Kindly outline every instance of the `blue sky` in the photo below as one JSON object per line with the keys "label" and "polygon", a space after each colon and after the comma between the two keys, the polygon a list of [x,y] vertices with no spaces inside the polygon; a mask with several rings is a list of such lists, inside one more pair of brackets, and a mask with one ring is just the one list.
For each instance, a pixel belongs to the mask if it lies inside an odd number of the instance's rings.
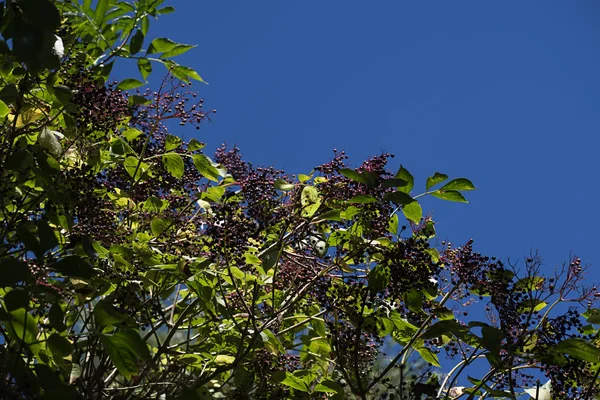
{"label": "blue sky", "polygon": [[[434,214],[439,236],[459,244],[472,237],[479,252],[519,260],[538,248],[549,269],[568,259],[571,251],[593,265],[600,261],[596,248],[599,226],[597,136],[600,126],[600,4],[596,0],[564,1],[376,1],[188,1],[178,0],[164,3],[176,6],[176,13],[162,17],[151,27],[152,34],[199,46],[176,60],[197,70],[210,86],[196,85],[208,106],[218,110],[213,122],[198,130],[181,130],[173,132],[188,138],[195,136],[213,148],[223,142],[239,145],[248,160],[260,165],[274,165],[291,173],[308,173],[316,165],[329,160],[334,148],[346,150],[355,166],[370,155],[386,152],[395,153],[394,170],[401,163],[417,177],[416,191],[423,189],[426,177],[437,171],[471,179],[479,190],[467,194],[471,204],[446,203],[434,198],[423,201],[424,208]],[[592,272],[594,280],[600,281],[600,273]]]}

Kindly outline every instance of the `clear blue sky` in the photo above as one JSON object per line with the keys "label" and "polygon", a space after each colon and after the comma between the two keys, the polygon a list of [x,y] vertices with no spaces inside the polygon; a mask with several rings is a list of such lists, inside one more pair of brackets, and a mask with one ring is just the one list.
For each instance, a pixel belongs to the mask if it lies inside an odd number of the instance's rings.
{"label": "clear blue sky", "polygon": [[[434,214],[439,235],[458,244],[473,236],[477,249],[488,254],[522,260],[531,250],[539,249],[548,268],[567,260],[571,251],[590,263],[598,265],[599,188],[600,68],[600,1],[561,1],[320,1],[266,0],[262,1],[165,1],[178,10],[153,23],[152,34],[199,46],[176,60],[197,70],[210,85],[196,85],[208,106],[219,110],[213,121],[200,129],[174,132],[187,137],[197,136],[212,148],[225,141],[239,146],[251,162],[283,168],[292,173],[305,173],[331,157],[333,148],[346,149],[355,165],[368,156],[384,151],[396,154],[394,169],[402,162],[417,178],[416,190],[424,189],[425,178],[436,171],[470,178],[479,189],[469,194],[470,204],[446,203],[436,199],[424,201],[424,208]],[[592,275],[600,281],[600,272]]]}

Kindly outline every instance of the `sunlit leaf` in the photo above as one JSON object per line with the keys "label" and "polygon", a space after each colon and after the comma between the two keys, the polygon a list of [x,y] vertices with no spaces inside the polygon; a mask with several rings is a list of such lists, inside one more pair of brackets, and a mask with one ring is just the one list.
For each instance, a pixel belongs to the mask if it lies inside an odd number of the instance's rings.
{"label": "sunlit leaf", "polygon": [[433,176],[428,177],[426,183],[426,189],[428,192],[430,188],[448,179],[448,175],[436,172]]}

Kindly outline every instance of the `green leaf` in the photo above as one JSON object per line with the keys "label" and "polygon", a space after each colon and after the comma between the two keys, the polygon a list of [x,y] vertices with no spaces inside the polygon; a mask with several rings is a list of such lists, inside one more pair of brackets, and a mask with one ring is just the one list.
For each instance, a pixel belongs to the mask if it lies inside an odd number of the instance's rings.
{"label": "green leaf", "polygon": [[124,167],[130,176],[137,180],[149,169],[149,165],[144,162],[139,162],[138,157],[130,156],[125,159],[123,163]]}
{"label": "green leaf", "polygon": [[421,291],[414,289],[410,289],[403,295],[403,299],[405,304],[408,308],[410,310],[418,314],[422,312],[423,300],[423,295]]}
{"label": "green leaf", "polygon": [[218,365],[229,365],[235,362],[236,357],[229,355],[224,355],[220,354],[215,357],[214,362]]}
{"label": "green leaf", "polygon": [[428,190],[435,185],[444,181],[448,179],[448,175],[436,172],[433,176],[428,177],[426,183],[426,191],[430,191]]}
{"label": "green leaf", "polygon": [[421,337],[422,339],[426,340],[440,337],[443,335],[448,336],[455,335],[460,337],[461,336],[468,331],[467,327],[462,325],[452,318],[447,320],[439,321],[432,325]]}
{"label": "green leaf", "polygon": [[377,201],[378,200],[374,197],[369,195],[357,195],[359,196],[355,196],[348,200],[349,203],[362,204],[376,203]]}
{"label": "green leaf", "polygon": [[346,168],[339,170],[339,173],[344,176],[350,179],[363,184],[367,184],[368,180],[362,175],[354,170]]}
{"label": "green leaf", "polygon": [[217,182],[219,176],[219,172],[210,159],[206,155],[202,154],[193,154],[191,156],[193,160],[195,166],[199,173],[209,180]]}
{"label": "green leaf", "polygon": [[306,186],[302,191],[301,196],[301,203],[302,207],[301,216],[309,218],[313,216],[320,206],[322,201],[318,191],[315,187],[310,186]]}
{"label": "green leaf", "polygon": [[583,339],[577,338],[570,338],[558,343],[554,349],[559,352],[584,361],[594,363],[600,362],[600,349]]}
{"label": "green leaf", "polygon": [[310,391],[308,386],[303,380],[289,372],[282,371],[278,371],[273,374],[273,379],[274,379],[284,385],[303,392],[308,392]]}
{"label": "green leaf", "polygon": [[529,276],[524,278],[520,279],[514,284],[514,288],[518,291],[523,291],[527,292],[542,289],[546,278],[535,276]]}
{"label": "green leaf", "polygon": [[117,89],[124,90],[128,90],[143,86],[145,84],[144,83],[138,80],[131,78],[127,78],[122,81],[117,85]]}
{"label": "green leaf", "polygon": [[404,205],[402,208],[403,213],[408,220],[414,222],[415,224],[419,224],[422,217],[422,208],[416,200],[412,202]]}
{"label": "green leaf", "polygon": [[337,209],[332,209],[334,210],[330,210],[318,215],[316,218],[320,221],[328,220],[333,221],[340,221],[341,219],[341,210]]}
{"label": "green leaf", "polygon": [[172,13],[176,10],[175,9],[173,6],[167,6],[157,10],[157,13],[160,15],[164,15]]}
{"label": "green leaf", "polygon": [[12,337],[28,344],[32,344],[37,341],[38,332],[36,320],[23,308],[17,309],[9,312],[9,320],[4,324]]}
{"label": "green leaf", "polygon": [[440,189],[443,190],[448,190],[467,191],[474,190],[476,189],[470,180],[469,180],[465,178],[458,178],[452,180],[446,184]]}
{"label": "green leaf", "polygon": [[56,333],[54,333],[48,338],[47,342],[48,346],[53,354],[61,357],[65,357],[71,355],[73,351],[73,345],[69,340],[62,336]]}
{"label": "green leaf", "polygon": [[0,259],[0,287],[4,287],[13,286],[18,283],[23,282],[29,279],[31,275],[28,267],[27,263],[21,260],[12,257]]}
{"label": "green leaf", "polygon": [[0,118],[2,118],[6,117],[9,113],[10,110],[4,101],[0,100]]}
{"label": "green leaf", "polygon": [[30,25],[49,32],[53,32],[60,26],[60,14],[54,4],[47,0],[20,0],[18,3],[18,7],[22,14],[23,20]]}
{"label": "green leaf", "polygon": [[435,353],[430,349],[426,347],[420,347],[416,349],[425,361],[431,364],[436,367],[441,367],[437,354]]}
{"label": "green leaf", "polygon": [[96,10],[95,9],[94,21],[98,26],[102,26],[103,22],[104,22],[109,3],[109,1],[107,0],[98,0]]}
{"label": "green leaf", "polygon": [[170,39],[162,37],[164,38],[157,38],[153,40],[148,47],[147,54],[161,53],[169,51],[180,45]]}
{"label": "green leaf", "polygon": [[194,138],[190,140],[187,147],[189,151],[195,151],[203,149],[205,146],[205,144],[200,142]]}
{"label": "green leaf", "polygon": [[152,65],[150,61],[144,58],[140,58],[142,59],[138,59],[137,64],[138,69],[144,80],[146,80],[149,75],[152,71]]}
{"label": "green leaf", "polygon": [[395,214],[390,218],[388,225],[388,232],[394,235],[398,235],[399,220],[398,216],[399,215]]}
{"label": "green leaf", "polygon": [[307,181],[311,179],[312,175],[313,174],[309,175],[303,174],[298,174],[298,180],[302,183]]}
{"label": "green leaf", "polygon": [[294,188],[294,185],[287,182],[280,178],[277,178],[275,182],[275,188],[278,190],[284,191],[288,191]]}
{"label": "green leaf", "polygon": [[130,106],[137,105],[147,105],[151,103],[153,101],[148,98],[140,95],[130,95],[128,101]]}
{"label": "green leaf", "polygon": [[590,309],[581,315],[591,324],[600,324],[600,309],[597,309],[593,308],[595,309]]}
{"label": "green leaf", "polygon": [[134,128],[129,128],[123,132],[123,136],[125,137],[127,141],[131,141],[136,138],[143,134],[143,132],[138,129]]}
{"label": "green leaf", "polygon": [[179,148],[183,142],[179,137],[169,134],[168,134],[165,139],[165,149],[166,151],[170,151],[174,149]]}
{"label": "green leaf", "polygon": [[536,312],[540,311],[548,305],[549,304],[545,302],[538,299],[533,298],[529,298],[524,300],[518,305],[518,310],[523,313]]}
{"label": "green leaf", "polygon": [[139,373],[140,361],[148,362],[152,357],[145,342],[140,337],[138,333],[132,330],[124,330],[111,335],[101,335],[100,340],[109,357],[117,369],[126,379],[130,379]]}
{"label": "green leaf", "polygon": [[170,50],[163,53],[160,57],[162,59],[167,58],[171,58],[182,54],[188,51],[193,48],[198,47],[195,45],[179,44]]}
{"label": "green leaf", "polygon": [[395,203],[395,204],[404,205],[411,203],[415,201],[410,195],[402,191],[398,191],[394,192],[389,192],[384,195],[384,200],[391,201]]}
{"label": "green leaf", "polygon": [[94,307],[93,313],[95,319],[96,325],[102,328],[109,325],[116,325],[126,321],[128,319],[128,315],[120,312],[112,305],[112,301],[104,299],[98,302]]}
{"label": "green leaf", "polygon": [[52,306],[50,310],[48,315],[50,323],[53,329],[59,332],[65,331],[67,327],[64,323],[64,313],[59,303],[55,302]]}
{"label": "green leaf", "polygon": [[25,150],[17,150],[7,157],[5,164],[5,167],[9,170],[17,172],[28,168],[33,162],[33,157],[29,151]]}
{"label": "green leaf", "polygon": [[141,30],[137,30],[131,39],[130,44],[129,50],[131,55],[135,55],[137,53],[141,50],[143,44],[144,38],[145,37]]}
{"label": "green leaf", "polygon": [[197,80],[201,82],[205,82],[196,71],[191,68],[179,65],[171,67],[171,73],[176,77],[188,83],[190,82],[190,78]]}
{"label": "green leaf", "polygon": [[401,165],[395,176],[395,178],[400,179],[406,182],[407,182],[407,184],[398,186],[397,189],[398,190],[405,193],[410,193],[414,186],[414,177],[410,174],[411,173],[407,170],[402,166]]}
{"label": "green leaf", "polygon": [[376,294],[380,292],[387,287],[390,281],[391,274],[388,266],[381,265],[377,265],[368,273],[368,287],[372,294]]}
{"label": "green leaf", "polygon": [[316,385],[313,391],[315,392],[330,393],[336,393],[342,396],[344,395],[344,390],[342,386],[336,382],[328,378],[325,378],[320,382]]}
{"label": "green leaf", "polygon": [[162,155],[162,160],[166,170],[172,175],[176,178],[181,178],[184,173],[184,163],[182,158],[179,154],[175,153],[166,153]]}
{"label": "green leaf", "polygon": [[397,187],[395,188],[405,187],[410,183],[402,179],[394,178],[393,178],[385,180],[382,184],[382,186],[386,188]]}
{"label": "green leaf", "polygon": [[92,267],[86,260],[79,256],[75,255],[71,255],[65,257],[56,263],[54,265],[54,269],[59,272],[64,276],[72,277],[76,277],[84,279],[88,279],[92,277],[96,274],[95,270]]}
{"label": "green leaf", "polygon": [[156,218],[152,220],[151,225],[151,229],[153,234],[157,237],[162,236],[160,235],[164,234],[171,224],[168,220],[160,218]]}
{"label": "green leaf", "polygon": [[468,202],[465,198],[460,192],[456,191],[444,191],[440,189],[430,193],[433,196],[444,200],[458,202],[468,203]]}

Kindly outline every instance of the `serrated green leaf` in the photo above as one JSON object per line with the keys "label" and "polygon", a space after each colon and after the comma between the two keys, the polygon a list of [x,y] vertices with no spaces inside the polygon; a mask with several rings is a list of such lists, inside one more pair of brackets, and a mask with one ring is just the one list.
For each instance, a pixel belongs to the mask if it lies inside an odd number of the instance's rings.
{"label": "serrated green leaf", "polygon": [[470,180],[469,180],[465,178],[458,178],[452,180],[443,186],[442,186],[441,190],[448,190],[467,191],[474,190],[476,189]]}
{"label": "serrated green leaf", "polygon": [[468,202],[465,198],[460,192],[456,191],[447,191],[437,190],[430,193],[432,196],[445,200],[449,201],[458,202],[468,203]]}
{"label": "serrated green leaf", "polygon": [[426,191],[430,191],[428,190],[435,185],[444,181],[448,179],[448,175],[435,172],[433,176],[428,177],[426,183]]}
{"label": "serrated green leaf", "polygon": [[182,158],[179,154],[175,153],[166,153],[162,155],[162,161],[166,170],[172,175],[176,178],[181,178],[184,173],[184,163]]}

